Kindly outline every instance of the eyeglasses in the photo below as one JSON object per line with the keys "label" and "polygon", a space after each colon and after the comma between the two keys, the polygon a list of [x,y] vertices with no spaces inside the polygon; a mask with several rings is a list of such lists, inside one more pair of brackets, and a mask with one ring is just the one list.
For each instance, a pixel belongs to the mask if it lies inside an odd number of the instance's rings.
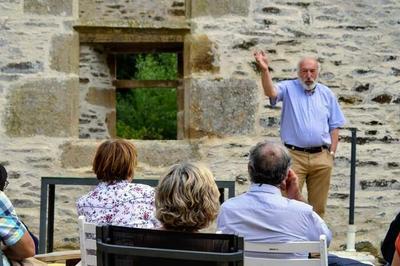
{"label": "eyeglasses", "polygon": [[4,184],[3,190],[5,190],[9,184],[9,181],[6,180]]}

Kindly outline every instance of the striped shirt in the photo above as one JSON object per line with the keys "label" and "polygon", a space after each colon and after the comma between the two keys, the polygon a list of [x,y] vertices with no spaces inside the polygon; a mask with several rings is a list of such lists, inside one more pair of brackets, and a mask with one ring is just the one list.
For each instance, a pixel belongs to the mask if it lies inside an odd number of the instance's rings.
{"label": "striped shirt", "polygon": [[[3,243],[8,246],[15,245],[23,236],[26,231],[25,227],[23,225],[17,216],[15,210],[10,201],[4,193],[0,190],[0,238]],[[5,255],[0,251],[3,259],[3,265],[8,266],[10,265]]]}

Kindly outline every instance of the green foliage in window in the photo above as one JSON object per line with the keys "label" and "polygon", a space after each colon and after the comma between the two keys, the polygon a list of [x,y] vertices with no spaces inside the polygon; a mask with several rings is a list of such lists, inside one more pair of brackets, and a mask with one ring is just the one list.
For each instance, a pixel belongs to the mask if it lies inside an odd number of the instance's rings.
{"label": "green foliage in window", "polygon": [[[176,139],[177,129],[177,114],[176,89],[150,88],[139,88],[141,89],[121,90],[117,90],[117,136],[130,139]],[[152,80],[175,80],[177,77],[177,54],[169,53],[153,54],[123,55],[117,56],[117,79]]]}

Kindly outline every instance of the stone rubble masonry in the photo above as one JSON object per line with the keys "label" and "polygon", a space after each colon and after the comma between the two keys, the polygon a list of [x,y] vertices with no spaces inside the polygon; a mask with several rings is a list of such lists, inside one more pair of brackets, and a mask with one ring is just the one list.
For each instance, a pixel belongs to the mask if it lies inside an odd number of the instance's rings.
{"label": "stone rubble masonry", "polygon": [[18,15],[20,15],[22,12],[23,11],[21,7],[20,0],[0,0],[0,4],[2,8],[1,7],[0,12],[1,16]]}
{"label": "stone rubble masonry", "polygon": [[[399,210],[400,166],[400,146],[399,31],[400,3],[394,0],[332,1],[303,0],[293,1],[223,0],[219,1],[203,0],[128,1],[84,0],[0,0],[0,162],[8,169],[11,183],[6,192],[16,206],[17,212],[33,231],[38,235],[40,176],[92,176],[91,161],[97,146],[100,142],[115,135],[116,113],[111,73],[107,63],[107,50],[101,45],[78,43],[79,34],[73,29],[73,25],[82,25],[166,29],[184,28],[190,23],[191,33],[185,36],[184,103],[186,112],[179,115],[185,124],[188,135],[194,138],[180,141],[133,141],[139,150],[139,166],[134,176],[149,178],[160,178],[170,165],[185,160],[200,162],[209,166],[218,180],[237,180],[236,195],[244,192],[248,189],[247,158],[250,147],[265,138],[279,141],[280,105],[273,108],[262,94],[259,72],[252,56],[253,50],[260,49],[268,52],[273,81],[296,77],[296,63],[302,55],[316,55],[321,63],[320,82],[329,86],[336,95],[348,121],[340,133],[341,142],[336,156],[326,217],[327,222],[335,235],[330,249],[339,249],[346,241],[349,189],[350,155],[351,148],[349,127],[357,127],[356,214],[356,242],[368,241],[378,248],[391,221]],[[78,246],[77,217],[74,205],[77,198],[89,189],[85,187],[65,187],[59,186],[56,195],[56,214],[55,243],[57,247]],[[79,22],[73,16],[74,11],[79,17]]]}
{"label": "stone rubble masonry", "polygon": [[109,21],[119,21],[123,20],[130,21],[132,23],[140,25],[144,21],[164,22],[174,20],[181,20],[185,18],[184,0],[174,0],[152,1],[132,0],[128,1],[122,0],[115,0],[111,2],[106,0],[100,0],[96,1],[90,0],[79,0],[79,18],[84,23],[91,23],[94,21],[104,20]]}
{"label": "stone rubble masonry", "polygon": [[[11,16],[10,15],[2,16],[2,11],[0,8],[0,45],[2,48],[2,52],[0,55],[0,75],[37,74],[48,71],[48,58],[50,42],[51,37],[56,33],[60,34],[60,21],[55,18],[50,18],[47,20],[41,18],[33,20],[26,16],[21,17]],[[26,30],[28,28],[31,30]]]}
{"label": "stone rubble masonry", "polygon": [[115,89],[112,85],[112,78],[107,63],[107,55],[104,51],[104,47],[99,46],[80,45],[80,62],[79,66],[80,88],[80,115],[79,134],[80,138],[90,138],[101,139],[108,138],[116,135],[115,130],[116,119],[115,104],[116,99],[115,93]]}

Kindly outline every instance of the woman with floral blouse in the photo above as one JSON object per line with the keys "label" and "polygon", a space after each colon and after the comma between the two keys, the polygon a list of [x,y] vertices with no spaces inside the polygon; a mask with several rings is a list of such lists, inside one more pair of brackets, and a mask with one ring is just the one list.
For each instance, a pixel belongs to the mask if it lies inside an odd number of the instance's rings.
{"label": "woman with floral blouse", "polygon": [[134,170],[137,164],[137,154],[135,146],[127,140],[117,139],[119,140],[108,140],[102,143],[97,150],[93,163],[93,170],[100,182],[92,191],[78,199],[77,204],[78,215],[84,215],[86,222],[98,224],[107,224],[143,228],[156,228],[160,226],[159,222],[155,217],[155,213],[154,199],[155,193],[153,188],[147,185],[141,184],[136,184],[131,182],[134,175]]}

